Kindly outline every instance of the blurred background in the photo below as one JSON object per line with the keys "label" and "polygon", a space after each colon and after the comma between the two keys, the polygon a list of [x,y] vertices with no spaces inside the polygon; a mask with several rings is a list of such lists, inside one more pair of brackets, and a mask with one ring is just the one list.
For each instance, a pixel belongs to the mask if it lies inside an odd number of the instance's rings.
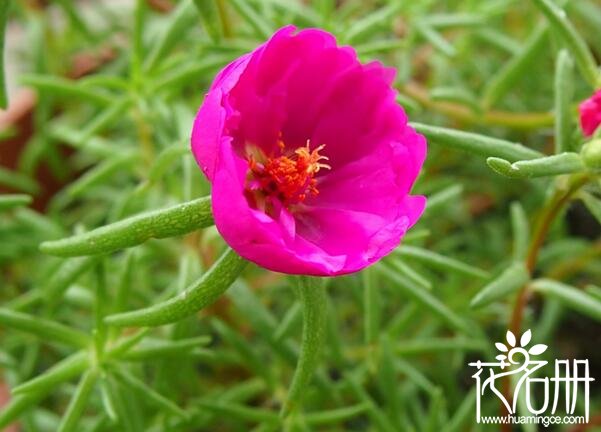
{"label": "blurred background", "polygon": [[[553,153],[557,52],[564,46],[561,37],[532,1],[498,0],[389,0],[219,0],[57,1],[11,0],[5,37],[5,64],[9,103],[0,113],[0,194],[20,194],[0,207],[0,308],[61,324],[93,336],[99,309],[105,314],[144,307],[177,294],[212,265],[224,245],[214,227],[173,239],[157,240],[99,259],[50,257],[38,252],[40,242],[83,232],[143,212],[208,195],[211,189],[187,149],[193,118],[214,75],[231,60],[253,49],[283,24],[324,28],[355,48],[362,61],[379,60],[397,69],[398,100],[413,121],[515,141],[547,154]],[[330,280],[327,343],[321,367],[304,399],[303,411],[286,428],[310,431],[434,431],[543,430],[540,425],[506,427],[475,424],[475,383],[468,362],[495,358],[494,342],[504,341],[515,305],[515,290],[476,308],[470,304],[479,291],[512,264],[521,240],[515,231],[516,218],[533,224],[560,178],[511,180],[494,173],[482,158],[430,141],[427,164],[414,191],[430,198],[426,212],[401,248],[384,261],[363,273]],[[136,351],[110,361],[80,407],[72,407],[78,379],[87,367],[69,369],[55,381],[45,381],[32,392],[10,393],[16,386],[40,376],[78,353],[76,347],[63,341],[36,337],[0,313],[0,424],[13,431],[284,431],[277,414],[295,366],[302,324],[301,311],[287,277],[253,267],[218,301],[192,318],[147,332]],[[532,293],[524,310],[522,330],[532,329],[533,343],[548,344],[544,359],[588,359],[592,378],[589,425],[554,425],[547,429],[575,432],[601,430],[601,312],[592,312],[601,300],[600,186],[597,178],[559,212],[540,251],[534,276],[553,279],[587,293],[590,308],[555,297]],[[601,2],[594,0],[557,1],[600,64],[601,60]],[[568,133],[575,150],[585,141],[577,125],[576,105],[593,92],[576,69],[569,78],[571,112]],[[502,413],[498,399],[483,399],[482,411],[488,415]],[[120,341],[135,333],[110,331],[109,341]],[[78,408],[74,425],[60,422]],[[106,286],[105,297],[98,297],[97,285]]]}

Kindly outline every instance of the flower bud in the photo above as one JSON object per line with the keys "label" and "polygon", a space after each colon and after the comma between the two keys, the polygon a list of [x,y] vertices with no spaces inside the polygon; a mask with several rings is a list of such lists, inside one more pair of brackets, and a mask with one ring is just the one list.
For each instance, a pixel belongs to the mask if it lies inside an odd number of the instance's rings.
{"label": "flower bud", "polygon": [[582,149],[581,154],[583,160],[585,165],[590,168],[597,170],[601,170],[601,138],[597,138],[585,144]]}

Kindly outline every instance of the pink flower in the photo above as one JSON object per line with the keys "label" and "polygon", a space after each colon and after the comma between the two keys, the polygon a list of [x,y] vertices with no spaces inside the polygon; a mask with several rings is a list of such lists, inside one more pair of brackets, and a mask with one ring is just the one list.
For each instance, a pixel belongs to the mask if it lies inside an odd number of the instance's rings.
{"label": "pink flower", "polygon": [[581,103],[579,107],[581,127],[585,136],[592,136],[596,130],[601,124],[601,90],[599,90],[588,99]]}
{"label": "pink flower", "polygon": [[426,156],[426,140],[409,126],[404,111],[395,101],[395,92],[391,87],[395,72],[376,61],[362,66],[351,47],[338,47],[333,36],[319,29],[306,29],[295,34],[295,27],[288,26],[279,30],[262,46],[230,63],[218,74],[196,117],[191,138],[192,150],[199,165],[212,184],[212,203],[216,227],[227,243],[241,256],[266,268],[283,273],[329,276],[355,272],[377,261],[397,247],[406,231],[418,220],[425,207],[425,197],[408,195]]}

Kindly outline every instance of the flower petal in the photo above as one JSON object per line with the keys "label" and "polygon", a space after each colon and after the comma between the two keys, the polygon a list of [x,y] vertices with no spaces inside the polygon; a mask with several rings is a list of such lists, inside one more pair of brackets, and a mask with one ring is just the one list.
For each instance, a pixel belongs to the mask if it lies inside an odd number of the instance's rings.
{"label": "flower petal", "polygon": [[[308,29],[296,33],[294,27],[287,26],[275,33],[266,43],[227,66],[217,77],[199,111],[193,128],[191,142],[195,158],[212,185],[212,203],[216,226],[226,242],[243,257],[271,270],[294,274],[335,275],[357,271],[376,261],[396,247],[405,233],[419,218],[425,208],[425,197],[408,195],[422,167],[426,152],[426,140],[407,125],[406,113],[395,101],[396,93],[392,87],[395,71],[377,62],[362,65],[351,47],[338,47],[333,36],[319,29]],[[262,191],[249,164],[250,153],[268,159],[283,156],[281,142],[285,145],[286,157],[308,141],[312,150],[322,144],[331,169],[322,169],[315,177],[318,194],[298,203],[283,201],[272,191]],[[267,206],[259,205],[255,199],[246,199],[251,189]]]}

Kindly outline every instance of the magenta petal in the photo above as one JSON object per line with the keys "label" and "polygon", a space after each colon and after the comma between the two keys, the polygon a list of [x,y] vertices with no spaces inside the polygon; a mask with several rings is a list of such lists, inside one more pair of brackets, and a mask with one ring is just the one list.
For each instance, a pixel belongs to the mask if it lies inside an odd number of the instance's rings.
{"label": "magenta petal", "polygon": [[601,124],[601,89],[588,99],[581,103],[579,107],[581,128],[582,128],[584,135],[588,137],[593,135],[597,129]]}
{"label": "magenta petal", "polygon": [[223,95],[230,91],[236,84],[240,76],[251,58],[251,55],[245,55],[226,66],[218,75],[199,110],[194,122],[191,138],[191,144],[192,152],[198,164],[209,180],[213,178],[218,152],[219,144],[224,134],[225,121],[228,113],[223,104]]}
{"label": "magenta petal", "polygon": [[301,236],[322,248],[326,252],[333,255],[346,255],[345,265],[334,274],[342,274],[349,273],[359,270],[383,257],[399,244],[402,236],[409,226],[409,220],[406,215],[389,223],[377,215],[349,210],[327,209],[314,208],[298,216],[299,221],[298,232]]}
{"label": "magenta petal", "polygon": [[[355,272],[377,261],[395,248],[405,233],[420,217],[425,207],[425,197],[409,195],[426,156],[426,140],[407,125],[405,112],[395,101],[396,93],[392,87],[395,71],[376,62],[362,65],[351,47],[337,47],[334,37],[319,29],[296,30],[290,25],[275,33],[265,44],[230,64],[217,76],[196,117],[191,138],[192,151],[199,165],[212,184],[212,203],[216,226],[226,242],[243,257],[268,269],[285,273],[330,276]],[[310,153],[322,145],[320,156],[328,156],[328,165],[317,173],[300,168],[301,180],[293,180],[295,176],[273,177],[267,161],[282,163],[281,158],[298,158],[296,151],[308,143]],[[303,198],[287,194],[285,187],[306,188]],[[291,185],[273,183],[275,178],[286,179]],[[258,166],[256,157],[262,158]]]}

